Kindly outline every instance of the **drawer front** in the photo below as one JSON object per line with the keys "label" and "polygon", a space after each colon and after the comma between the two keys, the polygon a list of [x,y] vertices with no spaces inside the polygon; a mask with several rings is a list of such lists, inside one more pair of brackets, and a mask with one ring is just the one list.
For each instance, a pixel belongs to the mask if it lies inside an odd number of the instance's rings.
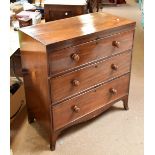
{"label": "drawer front", "polygon": [[49,14],[51,21],[61,19],[68,18],[73,16],[74,12],[70,10],[65,10],[63,11],[49,11]]}
{"label": "drawer front", "polygon": [[54,130],[60,129],[61,128],[73,121],[98,109],[109,103],[118,99],[128,94],[129,84],[129,74],[126,75],[111,81],[99,87],[94,90],[94,89],[89,92],[82,95],[74,98],[70,100],[64,102],[60,104],[53,106],[53,114],[54,126]]}
{"label": "drawer front", "polygon": [[109,79],[122,75],[130,71],[131,53],[132,52],[126,52],[124,53],[123,53],[105,60],[86,67],[71,73],[51,79],[51,93],[52,101],[53,103],[63,99],[64,98],[68,96],[70,96],[81,91],[90,87],[97,84]]}
{"label": "drawer front", "polygon": [[63,49],[58,51],[50,52],[49,53],[50,77],[51,76],[53,76],[53,74],[57,74],[66,70],[71,69],[75,67],[80,67],[78,66],[83,65],[89,62],[109,56],[128,50],[132,48],[133,36],[133,31],[128,31],[130,32],[126,32],[102,39],[90,42],[76,46],[68,48]]}
{"label": "drawer front", "polygon": [[67,18],[79,15],[85,14],[86,12],[86,6],[72,6],[56,5],[45,5],[45,20],[46,22],[55,20]]}

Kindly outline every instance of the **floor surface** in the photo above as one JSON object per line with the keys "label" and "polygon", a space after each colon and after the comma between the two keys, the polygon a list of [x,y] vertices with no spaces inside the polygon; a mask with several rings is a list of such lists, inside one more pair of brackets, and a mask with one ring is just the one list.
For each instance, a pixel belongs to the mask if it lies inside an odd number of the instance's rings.
{"label": "floor surface", "polygon": [[11,131],[12,138],[11,141],[11,147],[13,151],[14,155],[143,155],[144,150],[143,149],[143,124],[144,126],[143,117],[143,91],[144,87],[143,82],[143,58],[144,54],[143,39],[144,38],[143,29],[141,26],[140,21],[141,14],[138,6],[134,0],[127,0],[128,4],[124,5],[115,6],[107,7],[103,7],[102,11],[117,15],[135,20],[137,22],[135,38],[134,43],[132,73],[130,87],[129,106],[130,110],[124,112],[122,102],[117,103],[107,111],[95,119],[90,121],[68,129],[57,141],[56,150],[52,152],[49,149],[49,145],[47,140],[46,142],[47,135],[41,127],[36,123],[29,125],[27,119],[26,110],[24,109],[22,114],[19,118],[19,125],[14,127]]}

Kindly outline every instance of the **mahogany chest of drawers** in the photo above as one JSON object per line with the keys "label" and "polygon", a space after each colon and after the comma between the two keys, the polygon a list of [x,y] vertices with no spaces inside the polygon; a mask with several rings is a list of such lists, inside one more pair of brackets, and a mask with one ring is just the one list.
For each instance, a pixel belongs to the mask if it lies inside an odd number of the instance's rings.
{"label": "mahogany chest of drawers", "polygon": [[51,150],[54,150],[57,137],[66,128],[73,125],[90,119],[100,114],[118,101],[122,100],[125,109],[128,109],[128,101],[132,54],[133,42],[135,27],[135,22],[127,19],[108,14],[101,12],[103,13],[95,13],[78,16],[38,25],[23,28],[19,31],[22,65],[22,71],[24,79],[28,115],[28,119],[30,123],[34,121],[34,118],[44,126],[49,134]]}

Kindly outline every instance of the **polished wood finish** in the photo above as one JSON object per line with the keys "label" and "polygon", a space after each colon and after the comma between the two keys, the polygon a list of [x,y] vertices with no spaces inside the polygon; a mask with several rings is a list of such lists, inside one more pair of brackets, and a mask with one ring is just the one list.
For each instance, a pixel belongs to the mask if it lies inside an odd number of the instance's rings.
{"label": "polished wood finish", "polygon": [[45,54],[46,49],[41,43],[29,36],[24,33],[20,32],[20,39],[23,41],[20,43],[21,51],[21,57],[23,72],[24,83],[25,89],[26,100],[28,115],[28,120],[30,123],[34,121],[34,118],[40,122],[44,126],[49,130],[50,126],[51,126],[50,122],[51,118],[49,113],[46,112],[50,109],[48,108],[51,102],[50,99],[48,79],[48,67],[46,52]]}
{"label": "polished wood finish", "polygon": [[44,7],[44,14],[45,22],[53,21],[55,20],[67,18],[80,15],[88,13],[87,12],[87,5],[61,5],[45,4]]}
{"label": "polished wood finish", "polygon": [[10,60],[10,76],[17,77],[22,77],[23,76],[22,71],[21,57],[20,53],[20,49],[19,48],[11,55]]}
{"label": "polished wood finish", "polygon": [[86,0],[76,1],[70,0],[66,1],[60,0],[56,0],[58,1],[48,1],[48,3],[45,3],[44,6],[44,12],[45,22],[47,22],[62,19],[67,18],[84,14],[98,12],[99,10],[99,0]]}
{"label": "polished wood finish", "polygon": [[[58,73],[65,71],[72,68],[76,68],[78,66],[83,65],[89,62],[106,57],[119,53],[120,53],[129,49],[132,49],[132,43],[133,35],[133,31],[127,31],[127,32],[116,34],[112,36],[109,36],[104,38],[98,39],[94,41],[86,42],[86,43],[71,47],[60,50],[54,52],[50,51],[52,52],[49,52],[50,73],[52,77],[53,76]],[[118,48],[112,43],[116,41],[119,42],[119,46]],[[64,63],[63,64],[63,65],[60,64]]]}
{"label": "polished wood finish", "polygon": [[22,69],[24,80],[27,105],[28,117],[29,122],[32,123],[35,119],[42,124],[43,127],[46,127],[46,131],[49,135],[50,147],[54,151],[57,138],[63,130],[71,126],[93,118],[97,116],[117,102],[118,101],[123,100],[124,109],[128,110],[128,101],[132,51],[135,23],[133,21],[123,18],[104,13],[93,13],[64,19],[28,27],[19,30],[21,52],[22,64]]}
{"label": "polished wood finish", "polygon": [[[116,16],[102,12],[97,12],[99,13],[93,13],[65,19],[62,19],[58,21],[50,22],[42,24],[38,24],[27,28],[22,28],[22,31],[26,34],[27,34],[33,38],[35,38],[44,45],[45,45],[48,52],[52,52],[56,50],[76,45],[97,39],[110,36],[123,31],[134,30],[135,26],[135,22],[131,20],[121,17]],[[100,20],[103,19],[105,20]]]}
{"label": "polished wood finish", "polygon": [[[108,79],[112,79],[113,78],[121,75],[130,71],[131,53],[130,51],[116,56],[111,57],[108,59],[102,60],[97,63],[94,63],[85,67],[78,69],[80,70],[75,70],[72,72],[67,73],[69,74],[64,74],[64,75],[53,78],[50,80],[51,84],[51,95],[52,103],[55,104],[55,102],[61,101],[63,99],[67,98],[67,97],[77,93],[90,87],[97,84],[102,82]],[[117,71],[112,69],[111,66],[112,65],[113,67],[113,64],[118,66],[118,70]],[[75,82],[76,80],[76,84],[73,84],[73,80]],[[59,86],[63,86],[63,90],[62,87]]]}
{"label": "polished wood finish", "polygon": [[[77,119],[80,119],[80,117],[98,109],[105,104],[107,104],[113,101],[114,100],[116,100],[121,97],[126,95],[128,92],[129,75],[126,75],[122,77],[115,80],[113,80],[102,85],[93,89],[87,93],[84,94],[76,97],[67,101],[57,105],[53,107],[53,112],[54,126],[54,130],[57,130],[68,124],[73,121]],[[80,109],[81,110],[76,111],[72,110],[72,107]],[[112,91],[116,91],[117,89],[117,93]]]}

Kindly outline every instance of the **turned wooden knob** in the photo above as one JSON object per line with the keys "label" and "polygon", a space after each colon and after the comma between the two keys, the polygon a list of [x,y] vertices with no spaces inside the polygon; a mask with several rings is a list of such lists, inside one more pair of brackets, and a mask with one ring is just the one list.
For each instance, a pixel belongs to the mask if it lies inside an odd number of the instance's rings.
{"label": "turned wooden knob", "polygon": [[119,67],[115,64],[112,64],[111,67],[113,70],[117,70],[118,68]]}
{"label": "turned wooden knob", "polygon": [[80,84],[81,83],[77,80],[73,80],[72,83],[74,86],[79,86]]}
{"label": "turned wooden knob", "polygon": [[81,110],[80,109],[79,107],[75,105],[74,107],[73,105],[73,111],[77,113]]}
{"label": "turned wooden knob", "polygon": [[71,55],[71,58],[75,61],[79,61],[80,60],[80,56],[77,54],[75,53]]}
{"label": "turned wooden knob", "polygon": [[113,88],[111,88],[110,91],[110,93],[115,94],[113,95],[117,94],[117,90]]}
{"label": "turned wooden knob", "polygon": [[112,44],[113,46],[119,48],[120,46],[120,42],[118,41],[113,41]]}

